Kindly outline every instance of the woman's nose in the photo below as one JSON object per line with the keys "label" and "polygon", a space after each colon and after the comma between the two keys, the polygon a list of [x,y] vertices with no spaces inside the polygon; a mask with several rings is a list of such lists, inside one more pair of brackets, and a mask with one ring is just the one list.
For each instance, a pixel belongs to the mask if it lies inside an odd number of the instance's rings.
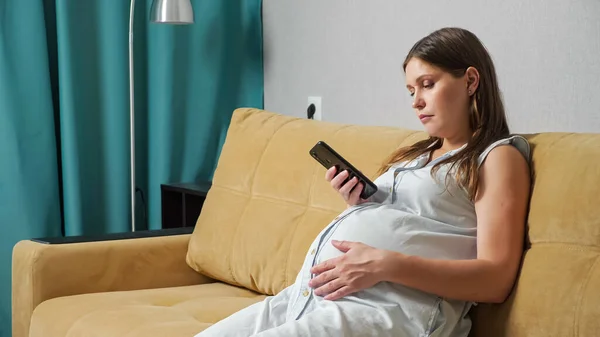
{"label": "woman's nose", "polygon": [[420,95],[415,94],[413,97],[412,107],[415,109],[423,109],[425,106],[425,102]]}

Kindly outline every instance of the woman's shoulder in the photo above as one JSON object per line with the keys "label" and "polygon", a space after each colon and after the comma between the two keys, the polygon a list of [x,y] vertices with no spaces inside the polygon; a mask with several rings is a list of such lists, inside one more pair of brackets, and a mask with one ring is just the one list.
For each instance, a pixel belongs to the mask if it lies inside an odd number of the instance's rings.
{"label": "woman's shoulder", "polygon": [[[531,147],[527,139],[520,135],[509,135],[511,136],[504,137],[495,141],[483,150],[478,159],[478,165],[481,166],[482,164],[489,155],[494,150],[505,146],[509,146],[517,150],[524,158],[530,164],[531,156]],[[507,152],[516,152],[510,150]]]}
{"label": "woman's shoulder", "polygon": [[498,191],[507,189],[509,185],[526,185],[530,184],[533,177],[529,156],[530,152],[529,148],[529,144],[525,138],[519,136],[507,138],[505,141],[500,142],[495,146],[490,146],[490,150],[485,161],[480,164],[480,172],[483,178],[479,183],[487,186],[485,189]]}

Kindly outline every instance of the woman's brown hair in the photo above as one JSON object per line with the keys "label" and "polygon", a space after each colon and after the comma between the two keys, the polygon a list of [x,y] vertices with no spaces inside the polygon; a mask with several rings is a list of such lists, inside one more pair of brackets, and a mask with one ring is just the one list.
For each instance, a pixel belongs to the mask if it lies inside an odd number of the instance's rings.
{"label": "woman's brown hair", "polygon": [[[451,170],[457,167],[456,176],[459,185],[466,189],[471,200],[474,200],[477,192],[479,178],[478,171],[478,156],[493,142],[510,134],[493,62],[485,47],[473,33],[461,28],[442,28],[417,41],[407,55],[403,64],[404,71],[410,59],[418,58],[447,72],[456,77],[462,77],[470,66],[477,69],[480,75],[479,84],[475,92],[471,97],[470,126],[473,133],[471,139],[465,148],[450,157],[440,161],[433,166],[431,172],[433,176],[442,165],[451,164]],[[380,170],[380,174],[388,170],[390,166],[401,161],[413,159],[424,153],[440,148],[443,141],[435,136],[409,146],[401,148],[392,153]]]}

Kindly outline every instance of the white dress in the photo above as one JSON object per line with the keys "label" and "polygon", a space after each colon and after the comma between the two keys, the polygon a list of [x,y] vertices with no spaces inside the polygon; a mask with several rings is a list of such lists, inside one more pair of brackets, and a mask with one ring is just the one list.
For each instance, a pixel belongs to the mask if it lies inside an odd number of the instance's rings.
{"label": "white dress", "polygon": [[[206,329],[195,337],[263,337],[290,336],[295,337],[324,336],[466,337],[472,325],[468,313],[474,303],[448,299],[397,284],[381,282],[374,286],[335,301],[328,301],[314,294],[308,283],[311,278],[310,267],[343,254],[331,245],[331,240],[357,241],[377,248],[397,251],[405,254],[437,259],[475,259],[477,255],[476,239],[477,227],[475,208],[466,191],[457,184],[452,175],[444,185],[448,165],[441,167],[437,174],[437,179],[433,179],[430,174],[431,167],[437,162],[461,150],[465,147],[450,152],[428,164],[428,155],[423,155],[409,162],[395,165],[375,180],[379,191],[366,203],[348,208],[332,221],[316,238],[309,249],[301,269],[294,283],[275,296],[271,296],[238,312]],[[520,136],[512,136],[498,141],[491,145],[479,156],[480,165],[491,150],[500,145],[513,144],[529,162],[530,148],[526,139]]]}

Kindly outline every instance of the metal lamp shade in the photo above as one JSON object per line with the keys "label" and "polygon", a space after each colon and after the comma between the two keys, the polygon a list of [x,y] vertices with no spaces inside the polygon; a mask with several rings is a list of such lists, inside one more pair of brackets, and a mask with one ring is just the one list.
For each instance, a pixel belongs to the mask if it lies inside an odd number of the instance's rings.
{"label": "metal lamp shade", "polygon": [[176,24],[190,24],[194,23],[194,14],[190,0],[154,0],[152,4],[150,21],[157,23]]}

